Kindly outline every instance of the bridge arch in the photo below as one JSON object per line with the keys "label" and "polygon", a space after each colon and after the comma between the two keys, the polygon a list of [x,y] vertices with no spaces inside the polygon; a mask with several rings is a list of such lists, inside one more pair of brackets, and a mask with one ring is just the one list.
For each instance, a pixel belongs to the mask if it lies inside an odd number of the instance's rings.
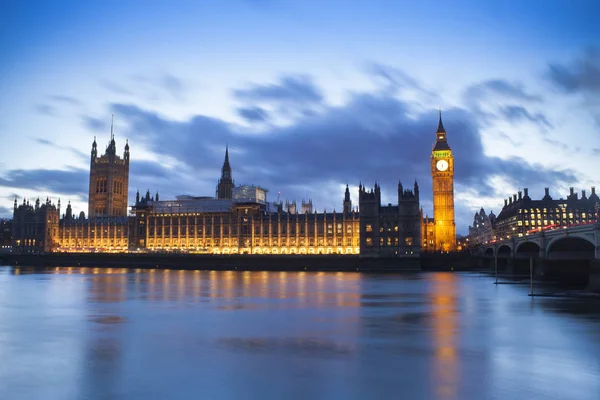
{"label": "bridge arch", "polygon": [[557,237],[548,242],[546,249],[546,256],[550,258],[553,254],[566,252],[571,254],[578,253],[583,258],[593,259],[594,257],[595,245],[592,238],[582,235],[566,235]]}
{"label": "bridge arch", "polygon": [[486,256],[493,257],[494,255],[494,249],[493,247],[489,247],[484,250],[484,255]]}
{"label": "bridge arch", "polygon": [[508,244],[503,244],[499,246],[496,252],[498,257],[510,257],[512,249],[510,245]]}
{"label": "bridge arch", "polygon": [[520,242],[516,247],[515,252],[517,254],[531,254],[536,253],[534,254],[538,255],[541,248],[540,246],[537,242],[531,241]]}

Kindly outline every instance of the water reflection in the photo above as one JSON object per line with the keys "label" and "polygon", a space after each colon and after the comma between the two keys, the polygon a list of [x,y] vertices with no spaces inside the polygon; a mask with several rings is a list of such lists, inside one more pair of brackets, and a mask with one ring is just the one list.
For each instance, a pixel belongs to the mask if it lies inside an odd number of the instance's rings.
{"label": "water reflection", "polygon": [[458,327],[456,313],[456,306],[457,288],[456,275],[445,273],[436,273],[431,275],[431,289],[430,294],[432,299],[433,309],[432,313],[433,317],[432,321],[435,350],[435,372],[433,375],[433,383],[437,389],[438,398],[456,399],[457,392],[458,374],[460,370],[458,362],[456,336]]}
{"label": "water reflection", "polygon": [[21,399],[38,398],[76,399],[133,398],[336,398],[353,399],[397,397],[415,399],[515,398],[600,399],[600,341],[600,312],[596,303],[572,302],[527,298],[527,287],[492,285],[488,277],[447,273],[392,275],[347,273],[200,271],[73,267],[37,269],[0,267],[0,364],[0,398]]}

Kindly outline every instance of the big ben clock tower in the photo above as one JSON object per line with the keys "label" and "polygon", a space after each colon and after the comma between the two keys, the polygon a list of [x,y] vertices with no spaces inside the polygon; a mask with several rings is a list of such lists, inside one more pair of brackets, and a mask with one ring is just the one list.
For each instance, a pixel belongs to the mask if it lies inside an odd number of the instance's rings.
{"label": "big ben clock tower", "polygon": [[440,110],[439,121],[436,136],[436,141],[432,151],[431,160],[431,168],[433,188],[433,200],[435,231],[435,249],[443,251],[454,251],[456,248],[456,232],[454,210],[454,160],[452,151],[447,141],[446,133],[442,123],[441,114]]}

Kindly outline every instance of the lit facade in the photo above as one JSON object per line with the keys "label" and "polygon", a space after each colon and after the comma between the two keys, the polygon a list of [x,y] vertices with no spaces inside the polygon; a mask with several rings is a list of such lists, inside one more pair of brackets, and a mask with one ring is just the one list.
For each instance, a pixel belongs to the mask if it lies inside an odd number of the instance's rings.
{"label": "lit facade", "polygon": [[468,243],[470,246],[474,246],[490,242],[493,238],[494,235],[493,230],[493,225],[496,221],[496,216],[492,211],[488,216],[482,207],[480,211],[475,213],[473,223],[469,228]]}
{"label": "lit facade", "polygon": [[440,112],[438,127],[436,133],[436,140],[431,155],[431,169],[433,193],[433,211],[434,209],[433,221],[428,218],[422,218],[421,229],[424,234],[422,243],[424,251],[452,251],[456,250],[456,233],[454,203],[454,160],[453,153],[447,141],[447,135],[443,125]]}
{"label": "lit facade", "polygon": [[552,229],[600,221],[599,213],[600,207],[600,200],[593,186],[590,196],[587,196],[584,189],[581,193],[581,197],[570,187],[570,192],[566,199],[553,199],[550,195],[549,188],[545,188],[545,196],[540,200],[532,200],[526,188],[504,201],[504,206],[498,216],[494,225],[494,239],[501,240],[515,236],[521,237],[533,232],[546,229]]}
{"label": "lit facade", "polygon": [[280,207],[275,211],[270,211],[267,205],[256,202],[241,202],[224,199],[192,199],[175,201],[142,201],[134,207],[134,227],[132,233],[134,247],[151,251],[166,252],[172,251],[211,254],[359,254],[359,216],[357,212],[292,213],[284,210]]}
{"label": "lit facade", "polygon": [[437,143],[432,156],[432,166],[442,159],[449,163],[446,169],[433,171],[435,214],[439,219],[423,218],[419,203],[419,188],[416,182],[411,190],[398,184],[398,204],[382,205],[379,184],[369,190],[361,184],[359,188],[359,208],[353,208],[348,185],[341,203],[341,212],[316,212],[310,199],[297,207],[295,201],[267,202],[267,190],[257,186],[235,186],[227,148],[215,197],[180,196],[173,200],[160,200],[158,194],[151,196],[149,190],[144,197],[138,193],[128,216],[127,201],[129,177],[129,147],[127,143],[122,159],[116,153],[116,145],[111,126],[111,140],[104,154],[99,157],[95,138],[92,147],[90,170],[90,195],[88,217],[82,212],[75,217],[69,204],[64,215],[60,218],[60,199],[56,206],[48,200],[45,204],[15,204],[12,244],[16,252],[124,252],[128,251],[161,252],[180,252],[206,254],[350,254],[371,257],[419,257],[422,248],[436,248],[443,245],[454,232],[453,189],[453,160],[440,120]]}
{"label": "lit facade", "polygon": [[57,206],[48,199],[42,204],[38,198],[34,204],[24,199],[22,204],[18,205],[15,198],[12,231],[12,245],[13,251],[23,253],[41,253],[53,251],[55,247],[54,239],[58,234],[58,229],[60,210],[60,200]]}

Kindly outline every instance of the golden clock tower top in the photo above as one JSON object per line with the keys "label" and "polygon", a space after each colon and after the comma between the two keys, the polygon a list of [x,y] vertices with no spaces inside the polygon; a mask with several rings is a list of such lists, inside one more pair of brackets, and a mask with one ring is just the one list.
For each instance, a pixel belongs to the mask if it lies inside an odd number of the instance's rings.
{"label": "golden clock tower top", "polygon": [[439,118],[438,127],[436,133],[436,142],[433,150],[435,151],[444,150],[451,150],[449,145],[447,141],[446,132],[443,125],[441,115],[441,111],[439,111]]}

